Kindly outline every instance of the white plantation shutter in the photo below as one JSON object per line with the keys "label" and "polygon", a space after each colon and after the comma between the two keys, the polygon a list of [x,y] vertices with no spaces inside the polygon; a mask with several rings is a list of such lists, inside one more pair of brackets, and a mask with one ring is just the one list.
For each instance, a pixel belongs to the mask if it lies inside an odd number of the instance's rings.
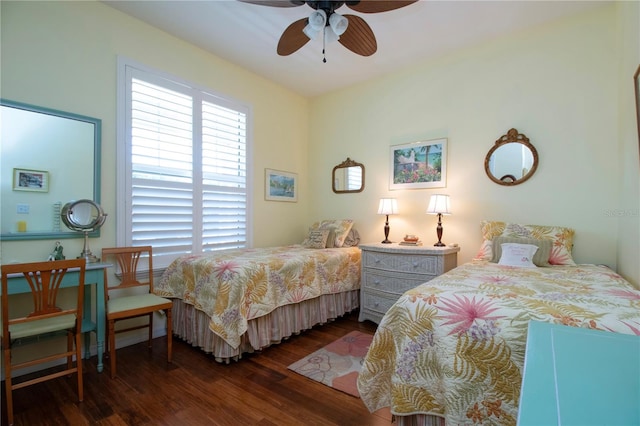
{"label": "white plantation shutter", "polygon": [[362,171],[362,167],[346,167],[347,175],[347,190],[360,190],[363,186]]}
{"label": "white plantation shutter", "polygon": [[189,85],[125,64],[124,140],[123,145],[125,167],[124,184],[118,186],[127,208],[121,210],[124,229],[119,234],[119,245],[152,245],[154,252],[154,264],[162,268],[182,254],[246,247],[248,231],[247,164],[247,130],[248,108]]}

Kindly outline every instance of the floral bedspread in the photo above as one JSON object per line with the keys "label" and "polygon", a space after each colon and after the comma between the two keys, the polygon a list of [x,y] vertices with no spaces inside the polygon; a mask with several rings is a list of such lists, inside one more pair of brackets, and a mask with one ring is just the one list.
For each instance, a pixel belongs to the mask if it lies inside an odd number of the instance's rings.
{"label": "floral bedspread", "polygon": [[406,292],[386,314],[379,325],[359,375],[358,386],[361,398],[370,411],[389,406],[395,415],[426,414],[444,417],[447,425],[515,425],[522,378],[528,322],[532,320],[631,334],[640,335],[640,291],[608,268],[594,265],[558,266],[539,268],[518,268],[502,266],[484,261],[473,261]]}
{"label": "floral bedspread", "polygon": [[299,245],[288,246],[254,249],[241,249],[212,254],[185,256],[174,261],[154,286],[154,292],[162,297],[179,298],[209,315],[211,319],[209,328],[233,347],[238,347],[242,335],[247,329],[247,321],[267,314],[278,307],[314,298],[324,294],[332,294],[360,288],[360,249],[356,247],[321,249],[309,249]]}

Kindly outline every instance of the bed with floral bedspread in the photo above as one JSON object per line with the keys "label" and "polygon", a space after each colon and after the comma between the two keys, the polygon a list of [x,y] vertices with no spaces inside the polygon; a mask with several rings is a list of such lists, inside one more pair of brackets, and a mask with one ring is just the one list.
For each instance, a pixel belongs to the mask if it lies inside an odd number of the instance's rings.
{"label": "bed with floral bedspread", "polygon": [[[298,331],[343,314],[358,307],[358,290],[360,286],[360,249],[356,247],[326,248],[307,248],[302,245],[252,249],[241,249],[212,254],[185,256],[178,259],[171,264],[155,286],[154,292],[160,296],[174,299],[174,330],[177,335],[221,359],[237,357],[244,352],[260,349]],[[310,313],[300,311],[299,306],[313,305]],[[269,320],[251,329],[252,320]],[[268,336],[275,328],[286,328],[274,336]],[[285,317],[272,315],[285,310]],[[222,352],[216,347],[225,346]]]}
{"label": "bed with floral bedspread", "polygon": [[515,425],[522,379],[528,322],[533,320],[622,333],[640,335],[640,291],[607,267],[592,265],[571,265],[528,268],[505,266],[485,260],[473,260],[405,293],[383,318],[377,330],[358,379],[358,387],[363,402],[372,411],[388,406],[399,420],[414,418],[431,419],[431,424],[463,425],[486,424]]}

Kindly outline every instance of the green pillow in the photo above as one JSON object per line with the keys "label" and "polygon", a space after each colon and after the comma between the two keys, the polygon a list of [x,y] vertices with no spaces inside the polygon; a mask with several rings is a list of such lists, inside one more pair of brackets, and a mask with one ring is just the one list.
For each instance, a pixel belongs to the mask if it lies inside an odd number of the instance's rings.
{"label": "green pillow", "polygon": [[490,262],[498,263],[502,255],[502,249],[501,244],[506,243],[528,244],[537,246],[538,248],[533,257],[533,263],[537,266],[543,267],[550,266],[549,262],[549,258],[551,254],[552,244],[552,240],[548,239],[541,239],[525,238],[502,236],[493,237],[493,256]]}

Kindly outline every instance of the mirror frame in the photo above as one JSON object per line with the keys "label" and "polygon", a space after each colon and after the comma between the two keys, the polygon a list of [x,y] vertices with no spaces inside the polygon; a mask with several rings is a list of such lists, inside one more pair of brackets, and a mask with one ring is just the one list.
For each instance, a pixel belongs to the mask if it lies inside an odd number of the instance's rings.
{"label": "mirror frame", "polygon": [[[347,157],[347,159],[341,163],[335,166],[332,171],[332,188],[333,192],[337,194],[348,193],[358,193],[363,191],[365,186],[365,168],[363,164],[354,161]],[[335,184],[336,180],[336,170],[343,168],[348,168],[351,167],[360,167],[362,170],[362,184],[360,189],[354,190],[341,190],[337,189]]]}
{"label": "mirror frame", "polygon": [[[107,216],[101,206],[92,200],[86,199],[76,200],[65,204],[61,211],[61,218],[67,228],[80,232],[87,232],[100,228],[104,223]],[[74,217],[73,209],[81,204],[88,204],[91,208],[95,209],[96,215],[89,223],[85,224],[79,223]]]}
{"label": "mirror frame", "polygon": [[[85,122],[94,125],[93,191],[93,201],[100,206],[101,172],[101,119],[90,117],[68,112],[37,106],[1,98],[0,99],[0,106],[6,106],[36,113],[40,113],[67,119]],[[50,232],[36,232],[0,234],[1,241],[60,239],[83,238],[84,236],[76,231],[68,230],[70,231]],[[100,230],[97,229],[89,233],[89,237],[100,237]]]}
{"label": "mirror frame", "polygon": [[[536,149],[530,142],[528,137],[518,132],[515,128],[511,128],[506,134],[502,136],[495,142],[494,146],[490,149],[485,158],[484,165],[485,171],[488,177],[494,182],[500,185],[507,186],[512,186],[520,184],[528,180],[536,171],[538,164],[538,154]],[[491,157],[495,151],[507,143],[519,143],[529,148],[533,157],[533,165],[526,175],[518,179],[512,175],[506,175],[502,177],[503,180],[493,175],[490,170],[489,165]]]}

